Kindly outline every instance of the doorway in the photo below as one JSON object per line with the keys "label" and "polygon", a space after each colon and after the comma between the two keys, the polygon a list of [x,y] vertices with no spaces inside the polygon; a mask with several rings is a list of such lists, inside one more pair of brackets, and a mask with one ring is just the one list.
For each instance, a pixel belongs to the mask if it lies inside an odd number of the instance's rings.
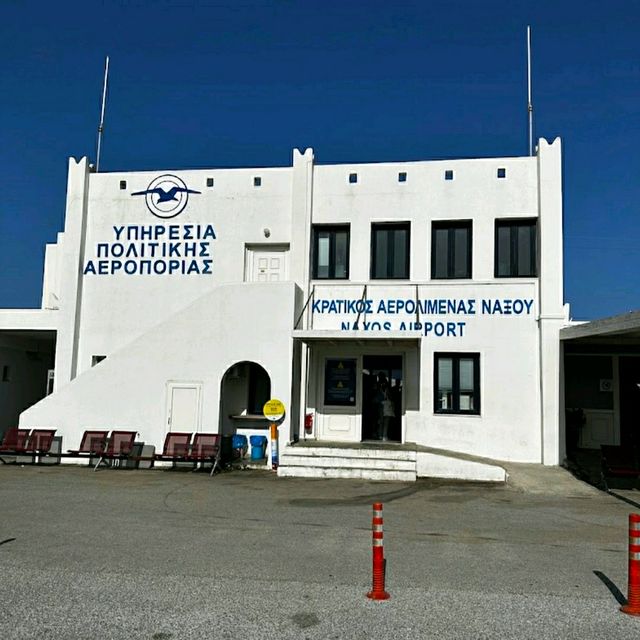
{"label": "doorway", "polygon": [[628,356],[623,356],[619,358],[620,402],[621,444],[628,447],[640,445],[640,431],[637,426],[637,418],[640,411],[640,357]]}
{"label": "doorway", "polygon": [[364,356],[362,372],[362,441],[380,441],[401,442],[402,434],[401,430],[403,380],[402,374],[403,370],[402,356]]}
{"label": "doorway", "polygon": [[167,432],[176,431],[184,432],[191,431],[200,431],[201,413],[201,400],[202,382],[175,382],[171,381],[167,383],[167,394],[166,417]]}
{"label": "doorway", "polygon": [[247,245],[245,248],[245,275],[244,280],[247,282],[280,282],[288,280],[289,245],[281,244],[269,244],[265,245]]}

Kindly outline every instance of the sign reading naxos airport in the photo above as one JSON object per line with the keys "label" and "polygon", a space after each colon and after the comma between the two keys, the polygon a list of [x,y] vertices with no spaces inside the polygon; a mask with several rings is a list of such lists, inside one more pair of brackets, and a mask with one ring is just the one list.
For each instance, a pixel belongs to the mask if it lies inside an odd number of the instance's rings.
{"label": "sign reading naxos airport", "polygon": [[[94,256],[85,262],[83,275],[212,275],[213,256],[211,242],[217,238],[212,224],[200,224],[156,223],[152,224],[112,225],[113,236],[108,240],[96,243]],[[143,196],[148,211],[157,218],[166,220],[177,217],[187,206],[190,194],[200,194],[198,190],[190,189],[182,179],[170,174],[164,174],[153,179],[145,190],[133,192],[131,196]]]}
{"label": "sign reading naxos airport", "polygon": [[472,322],[478,317],[505,317],[534,319],[534,298],[521,296],[507,297],[493,297],[488,294],[484,297],[430,297],[437,290],[422,286],[421,295],[410,297],[403,296],[403,291],[399,287],[395,297],[385,297],[341,298],[328,295],[315,298],[312,304],[313,328],[349,331],[420,331],[424,336],[465,338]]}

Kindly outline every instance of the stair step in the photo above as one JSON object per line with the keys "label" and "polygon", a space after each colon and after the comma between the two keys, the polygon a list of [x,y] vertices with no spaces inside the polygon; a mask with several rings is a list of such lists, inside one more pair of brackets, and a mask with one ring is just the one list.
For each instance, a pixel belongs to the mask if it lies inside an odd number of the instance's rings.
{"label": "stair step", "polygon": [[298,456],[290,453],[285,456],[280,456],[280,465],[285,466],[324,468],[355,468],[376,469],[394,471],[416,471],[416,462],[412,460],[371,458],[338,456]]}
{"label": "stair step", "polygon": [[278,477],[334,478],[358,479],[396,481],[401,481],[412,482],[416,480],[416,471],[405,471],[353,468],[329,468],[278,466]]}
{"label": "stair step", "polygon": [[406,460],[415,462],[417,458],[417,454],[415,450],[373,449],[352,448],[340,447],[297,447],[286,447],[281,453],[281,457],[286,457],[290,455],[298,457],[306,457],[310,458],[319,457],[372,459],[395,460]]}

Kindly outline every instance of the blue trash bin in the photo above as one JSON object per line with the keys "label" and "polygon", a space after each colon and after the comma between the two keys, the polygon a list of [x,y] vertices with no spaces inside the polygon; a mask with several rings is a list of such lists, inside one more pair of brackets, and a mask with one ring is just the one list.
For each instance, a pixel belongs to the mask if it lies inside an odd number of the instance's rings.
{"label": "blue trash bin", "polygon": [[251,450],[251,460],[260,460],[265,458],[265,454],[267,439],[265,436],[256,435],[250,436]]}
{"label": "blue trash bin", "polygon": [[238,457],[242,458],[246,453],[248,448],[247,437],[241,434],[234,434],[232,437],[232,449],[238,452]]}

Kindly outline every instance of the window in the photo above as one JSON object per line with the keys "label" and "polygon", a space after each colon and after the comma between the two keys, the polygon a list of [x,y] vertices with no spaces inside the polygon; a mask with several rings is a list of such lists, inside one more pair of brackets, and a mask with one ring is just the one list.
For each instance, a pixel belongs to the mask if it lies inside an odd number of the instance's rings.
{"label": "window", "polygon": [[349,279],[349,253],[350,229],[348,225],[327,226],[323,225],[313,225],[313,271],[312,278],[317,279]]}
{"label": "window", "polygon": [[254,187],[260,187],[261,185],[261,177],[257,176],[255,176],[253,181],[254,183]]}
{"label": "window", "polygon": [[358,177],[357,173],[350,173],[349,176],[348,180],[350,184],[354,184],[358,182]]}
{"label": "window", "polygon": [[92,360],[91,367],[95,366],[101,362],[106,359],[106,355],[92,355]]}
{"label": "window", "polygon": [[398,175],[398,181],[401,182],[406,182],[407,178],[407,173],[405,172],[399,172]]}
{"label": "window", "polygon": [[444,221],[432,223],[431,270],[431,278],[436,279],[459,279],[472,277],[472,221]]}
{"label": "window", "polygon": [[534,218],[524,220],[496,220],[495,233],[495,277],[537,277],[537,222]]}
{"label": "window", "polygon": [[371,258],[371,279],[409,279],[410,223],[381,223],[372,225]]}
{"label": "window", "polygon": [[506,168],[498,168],[497,171],[497,178],[506,178]]}
{"label": "window", "polygon": [[120,190],[124,190],[127,188],[127,184],[126,180],[120,180],[119,185]]}
{"label": "window", "polygon": [[454,175],[453,170],[445,170],[445,180],[453,180]]}
{"label": "window", "polygon": [[206,180],[206,186],[209,187],[213,187],[214,185],[214,178],[210,177],[209,176]]}
{"label": "window", "polygon": [[434,361],[434,382],[435,396],[434,401],[435,413],[472,414],[480,414],[479,354],[465,353],[436,353]]}
{"label": "window", "polygon": [[355,406],[356,402],[356,373],[357,361],[354,359],[326,359],[325,366],[324,404],[331,406]]}

